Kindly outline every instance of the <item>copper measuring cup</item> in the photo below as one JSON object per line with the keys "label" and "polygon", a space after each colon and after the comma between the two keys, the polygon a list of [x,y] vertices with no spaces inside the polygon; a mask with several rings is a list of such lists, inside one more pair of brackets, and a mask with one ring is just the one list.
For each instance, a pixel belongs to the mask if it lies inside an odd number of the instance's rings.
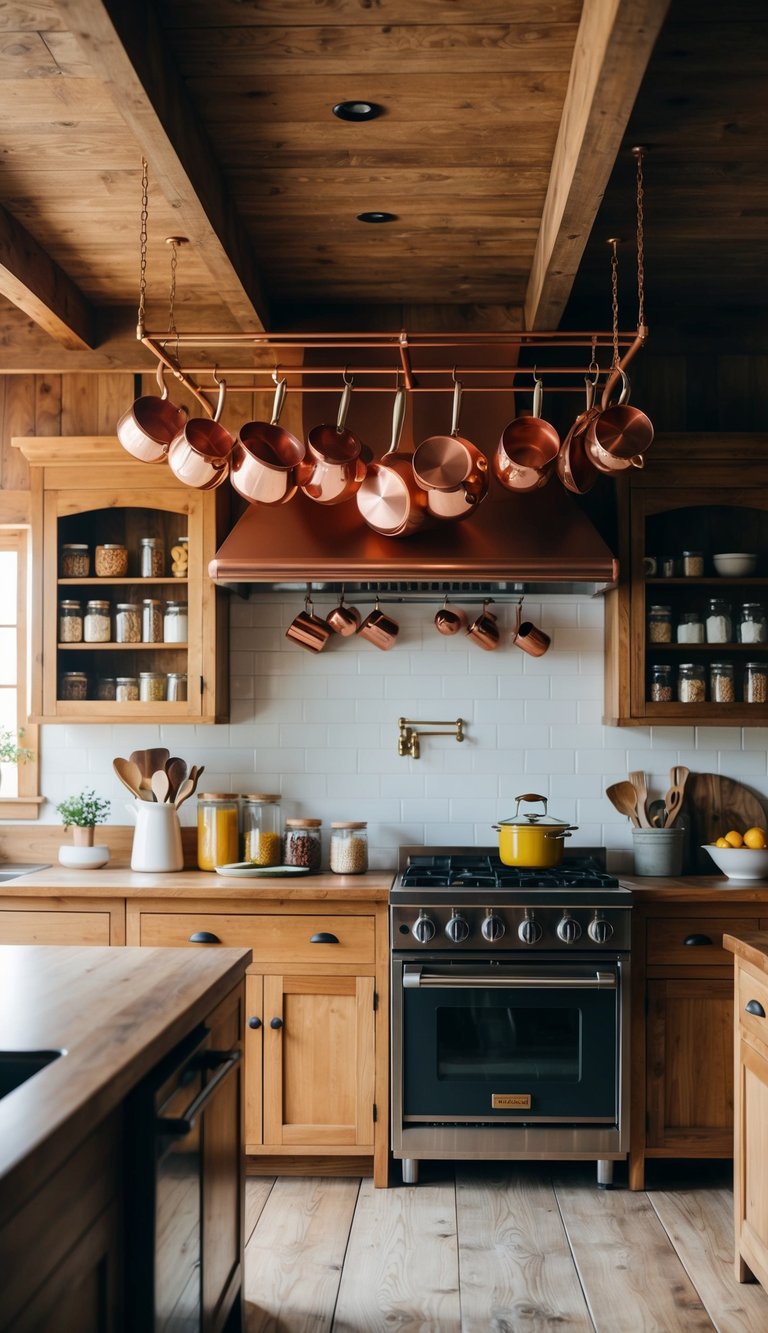
{"label": "copper measuring cup", "polygon": [[346,605],[343,589],[338,604],[327,616],[325,621],[335,632],[345,637],[355,634],[360,626],[360,614],[357,608]]}
{"label": "copper measuring cup", "polygon": [[158,362],[156,379],[161,392],[160,396],[146,395],[137,399],[131,408],[122,415],[117,423],[116,432],[121,445],[131,454],[141,461],[149,463],[160,462],[166,458],[171,441],[183,430],[186,419],[186,410],[178,407],[170,401],[164,377],[165,368],[162,362]]}
{"label": "copper measuring cup", "polygon": [[462,384],[454,375],[454,384],[451,428],[449,436],[429,436],[418,445],[413,456],[413,471],[417,481],[426,491],[429,511],[437,518],[454,520],[468,517],[487,494],[489,477],[487,457],[473,444],[459,434],[459,424]]}
{"label": "copper measuring cup", "polygon": [[305,596],[304,610],[297,615],[291,623],[286,632],[286,636],[294,641],[302,647],[312,652],[319,653],[325,646],[332,631],[326,621],[314,614],[312,598],[309,593]]}
{"label": "copper measuring cup", "polygon": [[519,416],[506,426],[501,436],[492,461],[493,470],[501,485],[512,491],[527,492],[540,488],[549,481],[560,449],[560,440],[556,429],[540,416],[543,396],[543,383],[534,371],[533,415],[529,416]]}
{"label": "copper measuring cup", "polygon": [[500,636],[495,614],[487,610],[489,600],[484,600],[481,613],[467,628],[466,633],[480,647],[488,651],[494,650],[499,646]]}
{"label": "copper measuring cup", "polygon": [[324,424],[311,429],[307,438],[307,458],[300,483],[302,491],[317,503],[332,505],[340,503],[350,498],[357,492],[367,473],[367,464],[361,456],[362,445],[346,427],[346,423],[354,380],[345,373],[343,390],[339,406],[336,425]]}
{"label": "copper measuring cup", "polygon": [[380,609],[379,600],[377,596],[372,610],[359,626],[358,634],[365,638],[381,650],[388,650],[393,646],[399,633],[399,624]]}
{"label": "copper measuring cup", "polygon": [[448,598],[446,594],[443,605],[436,613],[434,619],[435,626],[439,633],[448,636],[454,635],[467,626],[467,618],[463,610],[448,607]]}
{"label": "copper measuring cup", "polygon": [[516,623],[513,633],[512,642],[531,656],[538,657],[544,654],[550,646],[551,642],[550,636],[530,621],[522,621],[522,602],[517,607]]}
{"label": "copper measuring cup", "polygon": [[200,489],[214,489],[226,479],[229,471],[229,461],[234,443],[233,437],[219,422],[225,396],[226,380],[218,380],[219,388],[217,407],[212,419],[200,418],[190,418],[171,443],[168,450],[168,464],[175,476],[185,484]]}
{"label": "copper measuring cup", "polygon": [[278,425],[285,398],[287,385],[285,378],[280,379],[275,371],[273,378],[275,385],[271,422],[253,421],[242,426],[234,443],[231,465],[231,481],[234,488],[245,499],[253,503],[280,504],[290,500],[296,492],[299,482],[299,471],[305,456],[305,445],[288,431]]}

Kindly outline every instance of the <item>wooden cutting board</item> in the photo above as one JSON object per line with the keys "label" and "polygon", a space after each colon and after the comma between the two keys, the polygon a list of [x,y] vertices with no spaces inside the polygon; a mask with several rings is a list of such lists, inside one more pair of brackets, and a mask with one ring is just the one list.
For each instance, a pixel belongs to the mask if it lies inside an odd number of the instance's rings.
{"label": "wooden cutting board", "polygon": [[712,842],[733,828],[743,832],[754,825],[766,827],[768,820],[763,804],[747,787],[735,780],[714,774],[691,773],[687,780],[683,805],[681,812],[687,815],[690,831],[687,843],[687,857],[686,874],[711,874],[717,872],[710,857],[702,848],[702,844]]}

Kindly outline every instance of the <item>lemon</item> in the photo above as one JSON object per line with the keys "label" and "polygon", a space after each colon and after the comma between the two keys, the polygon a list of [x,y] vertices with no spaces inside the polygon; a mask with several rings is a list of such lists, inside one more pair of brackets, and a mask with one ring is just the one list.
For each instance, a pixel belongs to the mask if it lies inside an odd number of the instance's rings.
{"label": "lemon", "polygon": [[768,845],[768,836],[765,829],[756,825],[747,830],[744,835],[743,841],[745,846],[752,849],[765,849]]}
{"label": "lemon", "polygon": [[741,833],[735,830],[732,830],[725,834],[725,840],[728,845],[735,848],[743,847],[744,841]]}
{"label": "lemon", "polygon": [[726,839],[725,837],[721,837],[716,840],[715,846],[722,848],[729,848],[731,845]]}

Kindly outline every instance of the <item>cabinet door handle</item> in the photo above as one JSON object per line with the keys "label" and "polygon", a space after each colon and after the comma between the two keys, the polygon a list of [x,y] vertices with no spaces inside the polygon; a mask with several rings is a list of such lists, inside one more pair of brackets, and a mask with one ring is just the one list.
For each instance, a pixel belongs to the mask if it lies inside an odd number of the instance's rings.
{"label": "cabinet door handle", "polygon": [[197,931],[190,936],[188,942],[204,944],[217,944],[221,942],[217,935],[208,931]]}
{"label": "cabinet door handle", "polygon": [[338,937],[332,933],[323,931],[313,934],[310,938],[310,943],[315,944],[338,944],[339,942]]}
{"label": "cabinet door handle", "polygon": [[278,1017],[273,1017],[270,1021],[270,1027],[273,1029],[278,1029],[282,1028],[283,1024],[283,1020]]}
{"label": "cabinet door handle", "polygon": [[745,1011],[750,1014],[758,1017],[765,1018],[765,1009],[759,1001],[755,1000],[749,1000],[745,1006]]}
{"label": "cabinet door handle", "polygon": [[685,938],[684,943],[687,946],[711,946],[713,942],[711,938],[707,935],[701,934],[692,934]]}
{"label": "cabinet door handle", "polygon": [[259,1029],[262,1025],[262,1020],[257,1016],[251,1016],[248,1020],[248,1026],[252,1029]]}

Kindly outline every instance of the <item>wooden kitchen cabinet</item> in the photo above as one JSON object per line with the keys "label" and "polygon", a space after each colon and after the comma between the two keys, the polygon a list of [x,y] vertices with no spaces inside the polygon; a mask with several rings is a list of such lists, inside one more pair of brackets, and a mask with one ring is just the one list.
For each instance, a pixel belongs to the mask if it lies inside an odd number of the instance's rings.
{"label": "wooden kitchen cabinet", "polygon": [[125,944],[125,900],[112,898],[100,900],[96,899],[22,897],[18,892],[13,895],[0,896],[0,944],[89,945],[106,945],[117,946]]}
{"label": "wooden kitchen cabinet", "polygon": [[759,968],[749,961],[750,948],[740,956],[740,939],[733,941],[736,951],[734,985],[735,1026],[734,1033],[735,1052],[734,1067],[735,1094],[734,1185],[735,1261],[737,1279],[742,1282],[756,1276],[768,1290],[768,963],[765,959],[768,936],[762,936],[763,944],[757,957],[763,964]]}
{"label": "wooden kitchen cabinet", "polygon": [[742,903],[736,908],[702,903],[662,905],[655,903],[633,908],[633,998],[629,1182],[632,1189],[644,1188],[646,1158],[730,1158],[733,1151],[733,992],[731,956],[722,946],[723,933],[755,930],[768,923],[765,907]]}
{"label": "wooden kitchen cabinet", "polygon": [[[115,439],[98,437],[15,439],[30,464],[32,481],[32,526],[34,549],[33,598],[43,614],[35,621],[33,650],[32,715],[36,721],[210,722],[226,720],[228,704],[227,595],[208,578],[207,567],[222,533],[224,501],[215,493],[185,488],[164,465],[149,466],[132,459]],[[165,605],[172,601],[187,602],[188,632],[186,642],[116,643],[114,612],[117,602],[141,604],[146,597]],[[64,599],[80,601],[84,613],[88,599],[108,600],[111,605],[111,638],[107,643],[63,642],[59,630],[59,604]],[[186,676],[186,700],[155,699],[120,701],[99,697],[103,682],[122,677],[138,678],[141,672],[156,672],[164,688],[169,673]],[[128,574],[118,577],[98,577],[93,570],[94,547],[108,542],[122,544],[128,549]],[[150,578],[140,576],[140,538],[160,537],[165,549],[164,574]],[[65,578],[60,555],[62,543],[85,543],[90,551],[90,574]],[[172,576],[170,548],[185,534],[188,538],[189,563],[186,579]],[[62,678],[73,671],[87,677],[87,697],[69,697]]]}
{"label": "wooden kitchen cabinet", "polygon": [[[618,485],[620,582],[606,597],[605,723],[609,725],[767,725],[768,697],[750,703],[744,699],[744,663],[758,662],[768,677],[768,642],[735,643],[739,609],[745,601],[768,605],[768,434],[699,434],[658,436],[646,458],[645,469],[630,469]],[[717,596],[730,604],[733,633],[728,643],[677,642],[677,627],[684,612],[696,611],[705,622],[708,600]],[[732,551],[757,553],[757,568],[751,577],[719,577],[712,563],[713,554]],[[708,671],[713,662],[731,662],[734,672],[734,701],[712,702]],[[678,675],[681,662],[701,665],[705,672],[704,699],[699,699],[700,686],[692,687],[689,701],[678,699]],[[647,622],[652,604],[671,608],[672,643],[656,642]],[[651,681],[652,665],[669,666],[672,697],[654,699]],[[705,570],[701,576],[683,576],[681,562],[683,550],[702,552]],[[674,577],[663,577],[661,562],[666,557],[676,560]],[[647,573],[645,563],[649,558],[657,561],[657,573]]]}

